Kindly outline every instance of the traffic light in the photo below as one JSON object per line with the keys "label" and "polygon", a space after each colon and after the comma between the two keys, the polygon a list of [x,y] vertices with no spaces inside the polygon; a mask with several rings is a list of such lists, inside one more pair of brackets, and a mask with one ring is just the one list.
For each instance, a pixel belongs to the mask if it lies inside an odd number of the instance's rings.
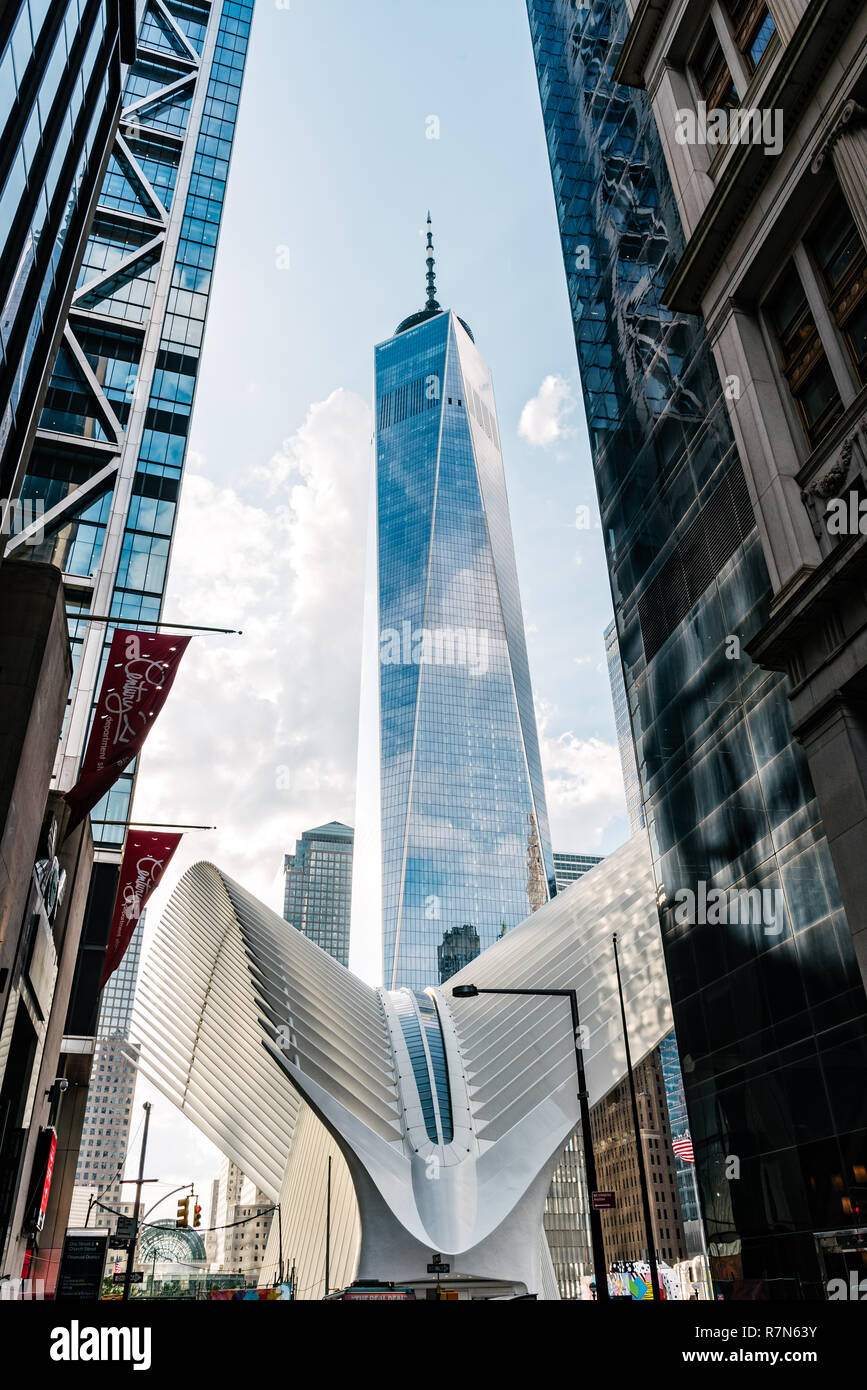
{"label": "traffic light", "polygon": [[186,1228],[189,1224],[189,1215],[190,1197],[189,1196],[178,1200],[177,1209],[176,1228]]}
{"label": "traffic light", "polygon": [[194,1219],[193,1224],[194,1228],[198,1228],[201,1224],[201,1207],[197,1202],[194,1206]]}

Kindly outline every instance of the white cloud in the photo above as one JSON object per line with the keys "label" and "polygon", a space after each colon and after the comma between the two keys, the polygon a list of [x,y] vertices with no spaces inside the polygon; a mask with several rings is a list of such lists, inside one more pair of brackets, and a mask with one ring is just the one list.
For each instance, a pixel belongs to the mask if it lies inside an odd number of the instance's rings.
{"label": "white cloud", "polygon": [[331,819],[353,820],[358,689],[370,415],[367,405],[354,394],[338,391],[311,408],[304,423],[266,466],[243,472],[233,487],[219,487],[200,470],[186,477],[173,556],[166,614],[180,622],[243,629],[242,637],[196,636],[191,642],[172,693],[145,749],[135,807],[135,819],[216,824],[217,833],[186,835],[148,914],[153,925],[179,875],[195,860],[209,858],[276,909],[280,904],[279,879],[282,856],[302,830]]}
{"label": "white cloud", "polygon": [[533,446],[548,447],[572,432],[566,423],[570,414],[574,411],[576,402],[572,387],[562,376],[549,375],[543,381],[536,396],[525,404],[519,423],[519,434]]}
{"label": "white cloud", "polygon": [[561,852],[586,853],[604,852],[600,847],[610,826],[619,818],[625,819],[625,798],[619,754],[616,745],[595,737],[580,739],[569,731],[554,735],[551,729],[557,711],[544,700],[537,700],[537,717],[548,810],[554,848]]}

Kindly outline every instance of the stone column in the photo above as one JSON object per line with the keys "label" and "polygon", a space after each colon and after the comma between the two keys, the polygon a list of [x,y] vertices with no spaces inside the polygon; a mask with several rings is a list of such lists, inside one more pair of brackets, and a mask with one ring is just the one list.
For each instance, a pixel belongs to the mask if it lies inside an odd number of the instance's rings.
{"label": "stone column", "polygon": [[818,565],[822,556],[802,498],[797,476],[801,466],[774,372],[757,319],[728,300],[708,324],[709,336],[723,383],[730,417],[753,504],[774,594],[786,588],[799,574]]}
{"label": "stone column", "polygon": [[678,111],[692,111],[695,103],[685,74],[663,61],[647,86],[668,169],[675,191],[677,204],[686,238],[691,236],[714,190],[714,184],[707,171],[710,162],[706,145],[680,144],[677,139]]}
{"label": "stone column", "polygon": [[794,733],[805,749],[840,890],[861,974],[867,988],[867,808],[867,700],[862,696],[848,697],[838,690],[833,696],[795,726]]}
{"label": "stone column", "polygon": [[768,0],[768,6],[776,28],[781,40],[787,44],[792,37],[807,8],[809,0]]}
{"label": "stone column", "polygon": [[829,155],[846,201],[857,226],[863,243],[867,248],[867,110],[853,99],[845,101],[811,167],[814,175],[822,170]]}

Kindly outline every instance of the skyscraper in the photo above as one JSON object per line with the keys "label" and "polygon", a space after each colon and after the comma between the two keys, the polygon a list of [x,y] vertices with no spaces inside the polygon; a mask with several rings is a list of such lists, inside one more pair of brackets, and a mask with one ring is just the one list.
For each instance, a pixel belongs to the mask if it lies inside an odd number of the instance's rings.
{"label": "skyscraper", "polygon": [[305,831],[296,843],[295,853],[284,857],[284,919],[347,967],[349,956],[350,917],[353,847],[353,829],[338,822],[332,822],[316,829]]}
{"label": "skyscraper", "polygon": [[456,930],[483,950],[547,900],[554,889],[553,865],[492,378],[466,323],[437,303],[430,219],[427,238],[428,296],[425,308],[402,322],[393,336],[376,348],[376,464],[373,539],[377,569],[366,620],[361,743],[379,750],[379,766],[359,767],[359,842],[355,860],[365,875],[353,888],[359,934],[382,921],[382,974],[387,988],[422,988],[440,981],[443,957],[449,963]]}
{"label": "skyscraper", "polygon": [[76,1226],[85,1219],[89,1197],[97,1194],[104,1205],[115,1210],[124,1208],[124,1189],[121,1184],[129,1140],[133,1098],[137,1073],[135,1045],[128,1040],[140,960],[145,917],[144,913],[134,931],[124,959],[107,983],[101,995],[96,1045],[86,1106],[69,1225]]}
{"label": "skyscraper", "polygon": [[[602,0],[582,10],[564,0],[527,0],[621,650],[660,901],[665,954],[713,1277],[731,1296],[822,1297],[816,1233],[856,1224],[857,1186],[867,1166],[863,1073],[867,1005],[805,756],[792,734],[786,681],[750,662],[747,646],[768,615],[771,587],[751,501],[729,421],[726,397],[701,318],[666,305],[666,285],[689,249],[647,93],[615,82],[614,73],[631,21],[625,0]],[[725,900],[722,908],[706,907],[710,888]]]}
{"label": "skyscraper", "polygon": [[554,851],[553,858],[556,880],[556,886],[558,893],[577,880],[603,860],[601,856],[580,855]]}
{"label": "skyscraper", "polygon": [[260,1275],[274,1213],[274,1204],[229,1158],[223,1157],[219,1175],[212,1189],[212,1224],[217,1229],[211,1234],[214,1242],[213,1273],[242,1273],[250,1284],[254,1284]]}
{"label": "skyscraper", "polygon": [[75,0],[11,0],[0,8],[0,497],[12,504],[0,519],[0,533],[23,529],[38,518],[21,507],[18,496],[22,467],[37,422],[39,406],[73,290],[89,222],[119,114],[122,68],[135,54],[135,0],[100,0],[86,5]]}
{"label": "skyscraper", "polygon": [[631,833],[645,826],[645,820],[638,773],[621,658],[615,622],[611,622],[605,633],[606,657],[614,711],[616,732],[623,777],[629,824]]}
{"label": "skyscraper", "polygon": [[[253,7],[251,0],[150,0],[142,6],[136,58],[125,77],[119,129],[98,197],[95,215],[21,494],[44,509],[42,542],[34,546],[23,533],[12,541],[11,554],[54,563],[63,570],[74,668],[71,698],[52,785],[64,791],[75,783],[115,624],[154,626],[161,614]],[[138,760],[94,809],[92,818],[96,857],[70,1022],[74,1033],[93,1033],[99,980]]]}

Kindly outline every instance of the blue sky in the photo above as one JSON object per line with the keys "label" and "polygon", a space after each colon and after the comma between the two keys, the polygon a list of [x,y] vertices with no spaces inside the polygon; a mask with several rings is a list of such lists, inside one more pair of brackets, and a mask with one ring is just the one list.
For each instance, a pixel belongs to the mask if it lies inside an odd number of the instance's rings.
{"label": "blue sky", "polygon": [[[135,817],[218,825],[214,835],[187,835],[148,913],[146,944],[176,878],[191,862],[207,856],[279,909],[282,855],[304,829],[335,818],[353,823],[361,575],[369,445],[373,347],[424,300],[423,225],[429,207],[435,220],[440,302],[468,321],[494,376],[534,688],[541,717],[543,754],[554,848],[605,854],[628,836],[602,637],[612,611],[600,531],[576,529],[577,508],[596,509],[570,317],[525,8],[521,0],[291,0],[289,7],[259,0],[254,21],[165,612],[177,621],[244,628],[244,638],[196,638],[143,758]],[[154,1172],[171,1184],[216,1172],[216,1152],[158,1097],[152,1130]]]}
{"label": "blue sky", "polygon": [[[575,507],[593,502],[592,476],[580,408],[569,422],[576,432],[555,449],[534,448],[517,436],[522,409],[549,374],[577,382],[575,353],[525,8],[520,0],[363,0],[292,0],[288,10],[260,0],[255,18],[192,442],[206,456],[212,477],[232,481],[240,458],[267,456],[303,418],[308,406],[340,386],[370,399],[373,345],[423,302],[422,227],[428,206],[434,215],[441,300],[468,320],[495,376],[521,581],[537,685],[558,704],[576,733],[612,736],[608,684],[593,670],[575,668],[574,657],[599,657],[610,607],[600,536],[575,534]],[[431,114],[440,121],[440,139],[425,138]],[[278,247],[288,247],[289,270],[277,270]]]}

